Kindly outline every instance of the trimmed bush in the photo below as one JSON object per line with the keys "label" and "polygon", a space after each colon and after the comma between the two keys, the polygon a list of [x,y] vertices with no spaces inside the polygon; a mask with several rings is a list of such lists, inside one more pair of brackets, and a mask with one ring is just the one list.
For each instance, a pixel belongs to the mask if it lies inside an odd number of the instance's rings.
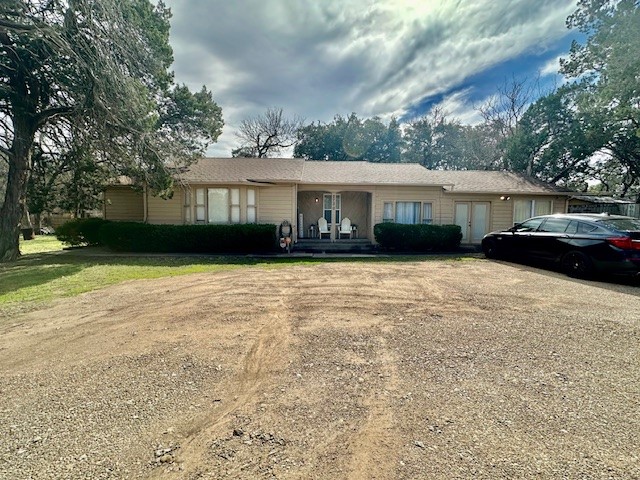
{"label": "trimmed bush", "polygon": [[58,239],[64,243],[74,246],[85,245],[101,245],[100,229],[103,225],[112,223],[101,218],[80,218],[66,222],[55,230],[55,234]]}
{"label": "trimmed bush", "polygon": [[374,225],[374,232],[375,238],[382,248],[386,250],[391,250],[411,252],[451,251],[459,248],[462,235],[460,226],[456,225],[410,225],[391,223],[383,223]]}
{"label": "trimmed bush", "polygon": [[103,244],[115,251],[136,252],[185,253],[261,253],[274,251],[276,247],[276,226],[271,224],[206,225],[158,225],[130,222],[111,222],[100,228],[100,236]]}

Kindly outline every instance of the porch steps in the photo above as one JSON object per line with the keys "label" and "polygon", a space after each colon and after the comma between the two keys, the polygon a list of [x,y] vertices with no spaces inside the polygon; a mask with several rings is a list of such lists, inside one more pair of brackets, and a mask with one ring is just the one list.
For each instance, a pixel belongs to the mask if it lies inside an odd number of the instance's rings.
{"label": "porch steps", "polygon": [[370,253],[374,251],[374,245],[367,239],[347,239],[332,241],[327,239],[323,240],[315,239],[299,239],[292,250],[295,252],[322,253]]}

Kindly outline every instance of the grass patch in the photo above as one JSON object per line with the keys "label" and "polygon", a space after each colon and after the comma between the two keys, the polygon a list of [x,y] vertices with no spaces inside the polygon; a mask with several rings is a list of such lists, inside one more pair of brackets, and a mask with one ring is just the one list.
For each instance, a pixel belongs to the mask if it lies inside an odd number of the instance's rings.
{"label": "grass patch", "polygon": [[34,239],[25,241],[20,236],[20,250],[22,255],[26,255],[50,252],[59,251],[63,249],[63,244],[53,235],[36,235]]}
{"label": "grass patch", "polygon": [[202,262],[197,259],[190,262],[177,259],[163,258],[143,259],[129,258],[113,260],[106,260],[91,258],[62,258],[56,257],[41,257],[32,261],[20,261],[5,267],[0,267],[0,312],[6,306],[18,303],[40,303],[61,297],[68,297],[116,284],[129,280],[148,279],[222,270],[239,267],[233,264],[224,265],[220,263]]}

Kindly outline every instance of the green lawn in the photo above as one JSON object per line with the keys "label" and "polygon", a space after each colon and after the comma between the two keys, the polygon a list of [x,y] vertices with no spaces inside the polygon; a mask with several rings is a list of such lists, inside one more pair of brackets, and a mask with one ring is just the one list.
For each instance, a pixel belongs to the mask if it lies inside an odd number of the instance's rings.
{"label": "green lawn", "polygon": [[0,266],[0,316],[6,316],[21,311],[26,311],[43,306],[47,302],[60,297],[68,297],[130,280],[158,278],[204,272],[210,272],[238,268],[243,265],[243,261],[213,259],[157,257],[147,258],[110,258],[56,255],[32,255],[26,254],[17,262]]}
{"label": "green lawn", "polygon": [[20,250],[23,255],[59,251],[63,249],[63,244],[53,235],[36,235],[33,240],[24,241],[20,236]]}

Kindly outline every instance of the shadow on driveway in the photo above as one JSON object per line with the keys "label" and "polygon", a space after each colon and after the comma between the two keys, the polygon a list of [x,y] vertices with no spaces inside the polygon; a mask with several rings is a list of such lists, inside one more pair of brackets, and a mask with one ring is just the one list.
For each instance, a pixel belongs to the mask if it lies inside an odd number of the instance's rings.
{"label": "shadow on driveway", "polygon": [[591,278],[585,279],[574,278],[569,276],[562,272],[557,268],[535,262],[519,262],[503,260],[487,260],[489,261],[511,267],[522,271],[533,272],[553,278],[562,278],[577,284],[593,286],[620,293],[623,293],[635,296],[640,296],[640,277],[627,275],[595,274]]}

